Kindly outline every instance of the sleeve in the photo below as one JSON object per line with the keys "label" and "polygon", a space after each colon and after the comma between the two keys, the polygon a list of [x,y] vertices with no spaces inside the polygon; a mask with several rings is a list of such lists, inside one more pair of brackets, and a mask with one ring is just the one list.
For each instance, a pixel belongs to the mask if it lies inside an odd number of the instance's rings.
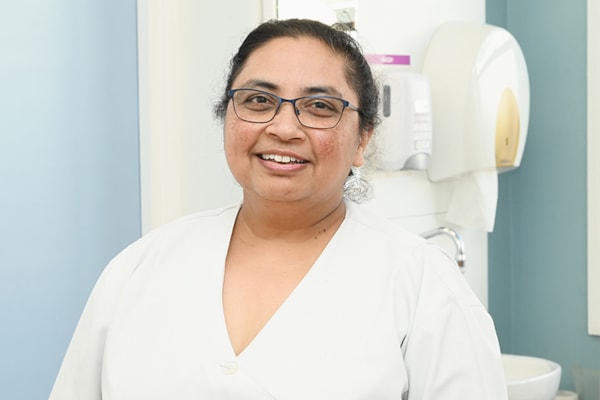
{"label": "sleeve", "polygon": [[424,245],[418,257],[423,270],[411,327],[406,340],[405,359],[409,380],[409,400],[459,399],[466,400],[507,400],[507,390],[499,345],[493,321],[456,266],[453,260],[442,251],[431,245]]}
{"label": "sleeve", "polygon": [[85,306],[70,343],[48,400],[102,400],[101,380],[104,346],[107,331],[124,288],[139,262],[142,249],[142,239],[127,248],[113,259],[107,266],[97,281]]}

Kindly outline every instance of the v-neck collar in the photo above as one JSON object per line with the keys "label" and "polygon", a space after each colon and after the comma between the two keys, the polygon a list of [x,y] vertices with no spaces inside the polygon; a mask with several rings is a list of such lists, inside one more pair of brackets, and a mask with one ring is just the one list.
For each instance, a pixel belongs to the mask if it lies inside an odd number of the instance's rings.
{"label": "v-neck collar", "polygon": [[[220,270],[218,276],[220,278],[216,286],[217,290],[213,292],[219,296],[214,299],[219,309],[218,326],[220,342],[226,343],[226,349],[223,349],[228,359],[241,361],[263,351],[262,346],[263,338],[268,335],[277,335],[274,331],[278,329],[278,321],[285,316],[289,312],[295,312],[289,309],[296,304],[301,303],[304,296],[310,296],[311,289],[319,280],[319,275],[323,272],[322,269],[330,263],[324,261],[338,244],[340,235],[344,230],[348,220],[349,210],[350,205],[346,203],[346,215],[337,230],[306,274],[283,302],[277,309],[257,334],[240,353],[236,355],[230,339],[225,318],[223,303],[223,289],[226,258],[237,216],[241,207],[241,203],[237,208],[237,210],[230,215],[229,228],[227,232],[228,236],[222,240],[226,245],[220,249],[219,260]],[[302,314],[296,317],[301,318]]]}

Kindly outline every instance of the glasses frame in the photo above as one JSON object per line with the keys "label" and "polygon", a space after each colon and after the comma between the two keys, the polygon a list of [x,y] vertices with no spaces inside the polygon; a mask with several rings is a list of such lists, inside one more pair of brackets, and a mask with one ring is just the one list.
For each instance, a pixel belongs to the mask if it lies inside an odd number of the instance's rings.
{"label": "glasses frame", "polygon": [[[233,100],[234,93],[241,91],[251,91],[265,94],[278,100],[277,106],[271,118],[266,121],[253,121],[242,118],[238,113],[235,105],[235,101],[233,101],[233,108],[236,115],[240,120],[251,123],[268,123],[273,120],[280,110],[283,103],[288,103],[292,104],[296,118],[302,126],[312,129],[331,129],[336,127],[341,120],[345,109],[348,108],[359,113],[361,112],[359,108],[348,101],[334,96],[324,95],[315,95],[303,96],[292,99],[287,99],[263,90],[250,88],[238,88],[229,90],[227,93],[228,99]],[[307,125],[300,120],[300,111],[296,106],[297,101],[305,99],[321,99],[319,98],[337,100],[341,102],[343,106],[338,119],[335,124],[329,127],[316,127]]]}

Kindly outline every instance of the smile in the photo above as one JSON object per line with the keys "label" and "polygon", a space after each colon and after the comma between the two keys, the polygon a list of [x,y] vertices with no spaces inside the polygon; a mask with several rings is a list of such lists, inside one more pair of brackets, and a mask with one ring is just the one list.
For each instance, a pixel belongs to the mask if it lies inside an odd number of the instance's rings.
{"label": "smile", "polygon": [[307,162],[293,157],[285,155],[269,154],[261,154],[258,156],[264,160],[274,161],[278,163],[287,164],[301,164]]}

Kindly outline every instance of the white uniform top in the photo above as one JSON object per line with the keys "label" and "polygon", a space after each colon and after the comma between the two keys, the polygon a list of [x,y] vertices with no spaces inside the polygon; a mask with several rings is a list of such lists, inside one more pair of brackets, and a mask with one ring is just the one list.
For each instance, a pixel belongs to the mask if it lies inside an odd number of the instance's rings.
{"label": "white uniform top", "polygon": [[506,389],[498,342],[491,318],[472,291],[451,258],[439,248],[385,220],[368,214],[359,206],[348,202],[345,221],[308,273],[258,335],[239,356],[235,356],[229,340],[222,308],[222,291],[225,260],[238,206],[187,216],[154,231],[129,246],[110,263],[95,286],[78,325],[49,399],[54,400],[190,400],[205,399],[350,400],[367,399],[472,400],[507,399]]}

